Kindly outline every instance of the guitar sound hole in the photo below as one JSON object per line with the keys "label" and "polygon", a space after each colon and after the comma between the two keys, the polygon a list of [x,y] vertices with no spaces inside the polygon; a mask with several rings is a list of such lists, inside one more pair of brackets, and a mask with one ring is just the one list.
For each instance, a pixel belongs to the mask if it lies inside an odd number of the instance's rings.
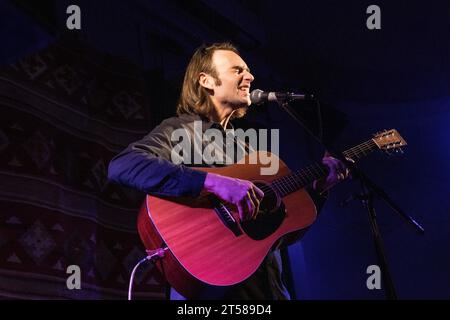
{"label": "guitar sound hole", "polygon": [[242,224],[242,228],[249,237],[255,240],[261,240],[269,236],[276,231],[283,221],[286,214],[284,205],[279,197],[271,187],[266,182],[253,182],[257,187],[264,191],[265,195],[260,205],[260,209],[255,220],[246,221]]}

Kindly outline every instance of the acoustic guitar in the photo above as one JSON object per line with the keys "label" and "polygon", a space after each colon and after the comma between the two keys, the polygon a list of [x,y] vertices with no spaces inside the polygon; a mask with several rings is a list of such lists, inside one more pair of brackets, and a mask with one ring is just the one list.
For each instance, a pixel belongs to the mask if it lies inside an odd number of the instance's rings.
{"label": "acoustic guitar", "polygon": [[[236,208],[222,201],[211,194],[201,193],[198,198],[180,197],[176,198],[147,195],[138,216],[138,228],[139,234],[148,252],[160,248],[167,247],[165,256],[156,264],[171,286],[186,297],[195,298],[203,289],[205,285],[228,286],[242,282],[254,273],[270,250],[283,238],[300,234],[315,221],[317,214],[315,204],[305,188],[315,180],[326,177],[328,173],[326,167],[320,163],[314,164],[298,171],[293,172],[279,159],[279,169],[276,175],[261,175],[261,170],[264,166],[260,162],[251,165],[249,159],[260,159],[260,151],[248,155],[240,162],[226,167],[206,168],[193,168],[199,170],[251,181],[265,193],[256,219],[240,223]],[[343,152],[344,156],[355,161],[375,150],[398,151],[407,143],[394,128],[377,134],[371,139]],[[272,157],[277,157],[273,154],[268,155]]]}

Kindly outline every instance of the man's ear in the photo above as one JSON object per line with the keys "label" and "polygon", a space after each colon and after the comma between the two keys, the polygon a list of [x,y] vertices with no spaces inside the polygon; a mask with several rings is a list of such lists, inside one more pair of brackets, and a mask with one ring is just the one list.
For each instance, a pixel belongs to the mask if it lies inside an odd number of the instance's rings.
{"label": "man's ear", "polygon": [[203,87],[207,89],[212,90],[214,89],[214,82],[215,84],[213,77],[203,72],[202,71],[199,75],[199,84]]}

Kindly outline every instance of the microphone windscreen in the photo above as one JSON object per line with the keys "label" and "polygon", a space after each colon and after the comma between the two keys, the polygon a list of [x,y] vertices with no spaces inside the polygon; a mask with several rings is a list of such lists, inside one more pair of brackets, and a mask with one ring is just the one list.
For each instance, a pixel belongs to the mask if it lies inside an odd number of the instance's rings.
{"label": "microphone windscreen", "polygon": [[263,91],[259,89],[254,89],[250,94],[250,99],[252,104],[257,105],[262,104],[264,101],[264,91]]}

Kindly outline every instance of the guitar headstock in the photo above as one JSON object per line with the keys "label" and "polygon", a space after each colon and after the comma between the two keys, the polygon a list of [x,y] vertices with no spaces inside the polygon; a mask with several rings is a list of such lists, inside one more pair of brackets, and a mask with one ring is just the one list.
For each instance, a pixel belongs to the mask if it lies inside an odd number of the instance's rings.
{"label": "guitar headstock", "polygon": [[372,139],[378,148],[389,153],[392,151],[399,152],[403,152],[401,148],[408,144],[401,136],[396,129],[391,129],[389,130],[385,130],[374,135]]}

